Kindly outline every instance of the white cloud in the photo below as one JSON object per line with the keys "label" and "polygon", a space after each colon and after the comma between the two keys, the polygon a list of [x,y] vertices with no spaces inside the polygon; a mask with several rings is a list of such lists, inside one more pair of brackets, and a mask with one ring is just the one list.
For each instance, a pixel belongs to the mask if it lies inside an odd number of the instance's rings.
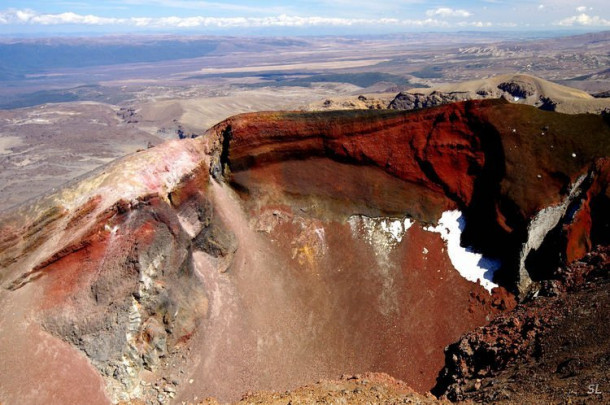
{"label": "white cloud", "polygon": [[342,27],[372,25],[390,25],[408,27],[439,27],[446,28],[452,26],[445,21],[432,18],[418,20],[414,19],[380,18],[376,19],[356,18],[339,18],[314,16],[308,17],[292,16],[284,14],[276,16],[260,17],[206,17],[202,16],[182,17],[173,16],[156,18],[148,17],[114,18],[85,15],[69,12],[57,14],[41,14],[29,9],[21,10],[12,9],[0,12],[0,24],[31,25],[128,25],[143,28],[224,28],[247,27],[308,27],[325,26]]}
{"label": "white cloud", "polygon": [[451,25],[445,21],[434,19],[429,18],[424,20],[401,20],[400,23],[405,26],[424,27],[448,27]]}
{"label": "white cloud", "polygon": [[577,7],[576,10],[581,13],[585,13],[583,12],[587,11],[587,7],[585,6],[579,6],[581,7]]}
{"label": "white cloud", "polygon": [[492,27],[493,25],[491,22],[475,21],[471,22],[460,22],[456,24],[460,27],[470,27],[481,28]]}
{"label": "white cloud", "polygon": [[469,17],[472,15],[469,11],[461,9],[454,9],[443,7],[438,8],[425,11],[428,17],[463,17],[461,18]]}
{"label": "white cloud", "polygon": [[598,16],[591,16],[587,14],[583,13],[582,14],[575,16],[570,17],[563,19],[556,23],[556,25],[565,26],[578,26],[576,25],[585,26],[610,26],[610,20],[605,19]]}
{"label": "white cloud", "polygon": [[81,15],[71,12],[65,12],[67,13],[55,14],[32,15],[27,21],[27,23],[45,25],[71,24],[90,25],[111,25],[120,23],[122,19],[100,17],[92,15]]}
{"label": "white cloud", "polygon": [[20,24],[43,25],[75,24],[86,25],[112,25],[125,23],[126,19],[114,18],[108,18],[91,15],[82,15],[71,12],[67,12],[58,14],[40,14],[28,9],[21,10],[9,9],[10,10],[0,12],[0,24]]}

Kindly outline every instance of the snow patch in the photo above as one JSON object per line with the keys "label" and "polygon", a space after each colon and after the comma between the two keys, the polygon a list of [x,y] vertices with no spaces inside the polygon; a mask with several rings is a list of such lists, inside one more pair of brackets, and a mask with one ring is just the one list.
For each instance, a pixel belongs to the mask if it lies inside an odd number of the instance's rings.
{"label": "snow patch", "polygon": [[481,254],[475,252],[470,248],[461,246],[461,234],[465,225],[465,221],[462,213],[458,210],[452,210],[443,213],[436,227],[431,226],[424,228],[426,231],[439,233],[442,239],[446,242],[448,255],[453,265],[463,278],[476,283],[479,279],[482,286],[489,291],[498,285],[492,282],[493,274],[500,266],[500,261],[483,257]]}
{"label": "snow patch", "polygon": [[406,232],[414,223],[411,219],[406,218],[369,217],[362,215],[353,215],[347,220],[354,236],[362,235],[366,241],[377,249],[382,250],[386,250],[391,249],[401,242]]}

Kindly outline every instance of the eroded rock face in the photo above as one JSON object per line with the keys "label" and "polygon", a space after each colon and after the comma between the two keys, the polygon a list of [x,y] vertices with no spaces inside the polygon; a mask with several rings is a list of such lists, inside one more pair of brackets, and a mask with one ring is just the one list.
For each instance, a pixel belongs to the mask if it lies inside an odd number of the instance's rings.
{"label": "eroded rock face", "polygon": [[[174,143],[155,153],[144,153],[110,166],[102,174],[66,189],[58,195],[41,198],[37,203],[3,219],[3,229],[11,232],[13,237],[3,238],[3,263],[2,284],[8,294],[1,297],[5,305],[25,300],[24,309],[25,319],[16,319],[15,314],[6,308],[2,315],[5,322],[19,322],[23,325],[1,336],[3,346],[16,339],[22,345],[23,334],[35,331],[45,337],[39,344],[45,345],[66,343],[81,351],[103,381],[106,401],[115,402],[132,398],[154,398],[141,383],[147,373],[170,376],[177,372],[174,365],[188,341],[208,312],[208,299],[201,279],[194,273],[193,254],[211,245],[223,247],[224,241],[215,240],[213,208],[204,196],[208,170],[200,170],[206,155],[198,155],[191,145]],[[12,391],[3,392],[3,399],[10,401],[21,396],[28,397],[31,370],[40,359],[40,349],[24,357],[21,349],[10,353],[5,357],[18,377]],[[56,388],[34,393],[35,401],[81,402],[92,396],[84,391],[80,399],[76,390],[60,378]],[[72,363],[69,358],[57,358],[57,352],[45,367],[62,369],[57,363]],[[81,365],[69,373],[88,375]],[[83,382],[84,386],[94,384],[90,377]],[[8,370],[2,370],[3,382],[7,379]],[[78,352],[72,351],[67,357],[78,357]],[[101,403],[101,398],[93,397],[91,401]],[[135,172],[127,173],[132,167],[139,168]]]}
{"label": "eroded rock face", "polygon": [[[44,358],[44,350],[31,350],[32,336],[65,355],[61,361],[76,364],[94,402],[128,399],[192,401],[194,397],[216,396],[223,400],[238,399],[245,391],[288,388],[347,373],[383,370],[422,392],[431,388],[444,361],[442,349],[468,330],[486,323],[493,315],[516,305],[510,291],[525,294],[547,276],[537,270],[535,254],[571,262],[588,251],[589,241],[607,238],[607,162],[610,134],[607,123],[600,116],[567,116],[495,100],[452,104],[417,112],[391,111],[247,114],[229,118],[198,139],[172,142],[122,159],[94,175],[2,218],[0,246],[1,320],[18,327],[0,329],[1,347],[14,347],[0,366],[0,379],[4,382],[0,400],[13,403],[24,391],[44,399],[78,402],[68,391],[69,375],[58,373],[56,383],[36,393],[26,386],[38,361],[55,368],[61,360]],[[479,283],[462,277],[453,252],[458,248],[502,264],[494,279]],[[447,211],[460,220],[456,229],[440,229],[436,226]],[[546,227],[538,227],[536,218],[548,210],[558,213]]]}
{"label": "eroded rock face", "polygon": [[[192,264],[192,253],[198,248],[190,243],[190,239],[180,227],[176,216],[168,211],[170,207],[154,196],[131,204],[117,207],[108,230],[103,230],[104,236],[98,241],[99,246],[91,245],[82,252],[75,252],[44,268],[47,293],[44,307],[40,312],[43,330],[66,340],[84,352],[109,383],[110,396],[114,401],[142,395],[141,374],[144,370],[153,371],[164,367],[166,363],[193,333],[207,312],[207,300],[201,280],[195,276]],[[94,257],[87,251],[98,251]]]}
{"label": "eroded rock face", "polygon": [[514,97],[519,98],[527,98],[531,96],[535,95],[538,90],[534,83],[524,80],[513,79],[513,80],[500,83],[497,88],[509,94]]}
{"label": "eroded rock face", "polygon": [[[546,237],[560,222],[568,230],[573,224],[571,206],[578,205],[592,183],[582,181],[592,175],[594,160],[607,155],[609,148],[608,127],[600,117],[550,114],[527,107],[499,101],[486,101],[473,103],[462,103],[412,114],[388,112],[347,112],[315,114],[275,113],[237,116],[211,130],[228,143],[230,151],[216,171],[228,170],[227,178],[256,204],[259,194],[268,194],[273,184],[290,195],[289,205],[298,204],[300,195],[325,195],[370,215],[406,213],[409,217],[429,223],[437,221],[442,211],[456,207],[465,211],[467,225],[464,236],[471,245],[494,256],[503,256],[506,281],[524,293],[532,283],[526,263],[531,252],[538,251]],[[364,178],[363,184],[351,189],[343,181],[352,184],[358,181],[349,175]],[[391,189],[397,200],[387,195],[378,198],[379,189]],[[375,184],[379,188],[371,190],[368,184]],[[329,163],[323,157],[330,157],[334,163]],[[563,252],[563,259],[573,260]],[[583,137],[579,125],[587,135]],[[349,190],[349,198],[342,190]]]}
{"label": "eroded rock face", "polygon": [[[219,160],[231,169],[230,180],[238,184],[248,182],[258,169],[273,169],[275,164],[290,165],[303,162],[309,172],[316,170],[317,163],[310,163],[317,158],[364,169],[373,172],[357,174],[370,177],[390,176],[417,188],[410,196],[404,191],[406,200],[399,206],[390,207],[383,198],[379,198],[369,205],[378,206],[384,211],[403,212],[410,210],[421,210],[419,217],[430,222],[439,216],[439,210],[456,204],[469,205],[475,181],[484,163],[484,152],[467,116],[464,103],[445,109],[424,111],[416,115],[388,111],[380,112],[282,113],[263,113],[239,116],[224,122],[211,131],[229,139],[228,157]],[[376,195],[359,195],[359,190],[355,189],[343,196],[343,200],[354,200],[362,206]],[[327,185],[320,184],[328,195],[334,194],[333,183],[343,180],[338,176],[327,180]],[[412,202],[423,197],[438,200],[429,204],[430,208]],[[307,183],[317,186],[319,182],[308,179]],[[374,178],[371,182],[392,181]],[[297,181],[284,177],[285,182]],[[289,167],[296,172],[301,167]],[[296,189],[298,185],[285,185]],[[364,187],[360,193],[370,191]],[[426,210],[437,210],[426,214]]]}

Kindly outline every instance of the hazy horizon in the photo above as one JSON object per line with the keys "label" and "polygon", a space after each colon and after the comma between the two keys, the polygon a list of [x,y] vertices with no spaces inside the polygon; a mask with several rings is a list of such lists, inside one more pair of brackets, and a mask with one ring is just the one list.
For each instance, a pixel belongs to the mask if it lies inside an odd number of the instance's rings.
{"label": "hazy horizon", "polygon": [[417,0],[372,2],[368,1],[326,0],[281,2],[272,0],[253,2],[242,0],[225,1],[171,0],[134,0],[94,2],[90,0],[64,1],[23,1],[7,0],[0,10],[0,36],[99,35],[141,33],[192,35],[279,35],[287,36],[312,35],[342,35],[383,34],[420,32],[491,31],[540,32],[592,32],[610,29],[610,8],[604,0],[576,2],[563,0],[547,1],[518,0],[511,2],[499,0],[421,1]]}

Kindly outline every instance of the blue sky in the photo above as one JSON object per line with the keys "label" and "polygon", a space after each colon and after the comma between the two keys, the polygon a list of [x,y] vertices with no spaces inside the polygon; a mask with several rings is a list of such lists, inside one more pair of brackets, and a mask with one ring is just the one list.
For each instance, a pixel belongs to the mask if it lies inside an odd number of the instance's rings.
{"label": "blue sky", "polygon": [[118,33],[125,32],[170,32],[228,34],[273,32],[287,35],[305,33],[383,33],[421,31],[474,30],[610,30],[610,0],[538,0],[464,0],[460,1],[378,0],[247,1],[243,0],[216,1],[188,0],[61,0],[28,1],[0,0],[0,34],[92,32]]}

